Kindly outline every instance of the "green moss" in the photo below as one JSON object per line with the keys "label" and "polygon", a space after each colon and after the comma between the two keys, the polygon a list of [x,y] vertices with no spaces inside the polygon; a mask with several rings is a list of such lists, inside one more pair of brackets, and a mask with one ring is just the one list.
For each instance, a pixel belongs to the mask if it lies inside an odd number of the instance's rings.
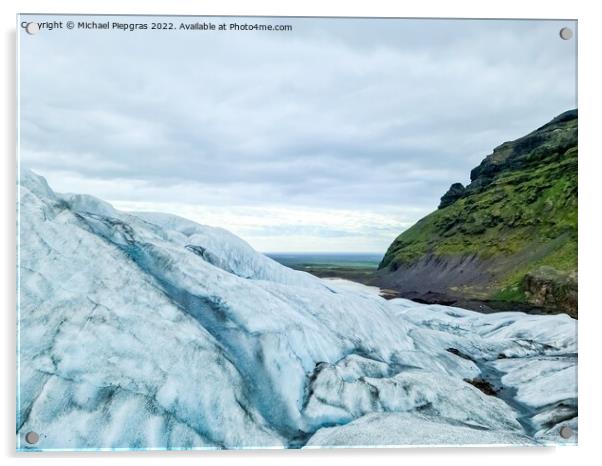
{"label": "green moss", "polygon": [[495,301],[512,302],[518,302],[523,303],[527,300],[520,284],[516,284],[504,288],[494,294],[491,299]]}

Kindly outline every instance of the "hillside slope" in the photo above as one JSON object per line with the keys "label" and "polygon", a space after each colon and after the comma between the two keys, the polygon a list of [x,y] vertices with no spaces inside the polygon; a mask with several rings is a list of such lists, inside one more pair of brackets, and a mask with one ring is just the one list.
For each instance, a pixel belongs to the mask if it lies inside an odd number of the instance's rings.
{"label": "hillside slope", "polygon": [[439,208],[402,233],[390,246],[379,267],[376,284],[397,290],[401,295],[430,302],[455,303],[472,300],[534,305],[548,312],[562,311],[577,317],[577,174],[578,156],[577,133],[578,115],[575,109],[560,115],[547,124],[519,139],[500,145],[471,172],[471,183],[465,187],[459,183],[454,183],[441,199]]}

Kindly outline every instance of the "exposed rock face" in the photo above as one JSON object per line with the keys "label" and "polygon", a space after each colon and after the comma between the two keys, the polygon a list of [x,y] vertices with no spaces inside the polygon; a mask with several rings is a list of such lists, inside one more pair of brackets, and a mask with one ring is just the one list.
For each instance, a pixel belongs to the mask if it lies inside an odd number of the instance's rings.
{"label": "exposed rock face", "polygon": [[524,137],[514,141],[504,143],[494,149],[493,153],[485,158],[480,165],[471,171],[471,183],[467,188],[468,193],[476,193],[481,192],[488,186],[504,171],[526,169],[531,168],[539,162],[543,162],[562,154],[570,148],[576,147],[577,141],[577,123],[578,113],[576,109],[567,111],[555,118],[550,122]]}
{"label": "exposed rock face", "polygon": [[545,308],[563,308],[570,316],[577,317],[577,312],[578,285],[576,272],[570,273],[562,273],[552,267],[544,266],[536,270],[525,275],[522,282],[522,287],[528,301]]}
{"label": "exposed rock face", "polygon": [[549,312],[563,311],[577,316],[576,280],[566,279],[577,274],[577,172],[578,158],[577,131],[578,115],[576,109],[564,113],[526,136],[499,146],[471,171],[471,183],[465,187],[455,182],[442,198],[438,209],[401,234],[390,246],[380,265],[375,284],[397,290],[404,296],[415,298],[430,296],[425,301],[436,301],[439,295],[444,302],[473,299],[538,306]]}
{"label": "exposed rock face", "polygon": [[447,192],[442,196],[441,201],[439,207],[440,209],[452,204],[458,199],[462,197],[465,193],[465,187],[460,183],[453,183]]}

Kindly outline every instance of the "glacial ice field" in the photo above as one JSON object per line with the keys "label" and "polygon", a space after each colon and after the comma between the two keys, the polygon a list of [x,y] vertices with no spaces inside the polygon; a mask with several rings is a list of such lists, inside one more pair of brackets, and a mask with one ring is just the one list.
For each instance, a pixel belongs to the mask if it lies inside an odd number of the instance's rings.
{"label": "glacial ice field", "polygon": [[[310,448],[328,446],[387,446],[449,444],[525,445],[577,443],[577,323],[566,315],[545,316],[508,312],[486,315],[447,306],[425,305],[402,299],[387,301],[361,286],[345,286],[287,268],[254,251],[247,243],[223,229],[205,226],[172,215],[123,213],[92,196],[54,193],[43,178],[24,169],[19,182],[18,335],[17,446],[18,450],[250,448]],[[39,443],[28,446],[23,437],[32,430],[40,434]],[[563,440],[558,432],[566,424],[575,434]]]}

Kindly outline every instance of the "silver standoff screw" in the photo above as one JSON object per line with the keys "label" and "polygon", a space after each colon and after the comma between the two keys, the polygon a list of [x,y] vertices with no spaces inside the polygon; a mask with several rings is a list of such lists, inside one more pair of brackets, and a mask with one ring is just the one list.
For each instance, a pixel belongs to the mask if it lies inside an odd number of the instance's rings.
{"label": "silver standoff screw", "polygon": [[31,432],[27,432],[25,436],[25,441],[30,444],[36,444],[39,440],[39,434],[33,431],[29,431]]}
{"label": "silver standoff screw", "polygon": [[33,22],[31,22],[27,24],[25,28],[27,33],[31,35],[33,35],[39,32],[41,30],[40,29],[37,23]]}
{"label": "silver standoff screw", "polygon": [[570,40],[573,36],[573,32],[570,28],[566,27],[563,27],[559,32],[561,39],[566,40]]}
{"label": "silver standoff screw", "polygon": [[571,428],[567,426],[563,426],[560,430],[559,432],[561,437],[564,439],[568,439],[572,437],[573,433],[572,429]]}

